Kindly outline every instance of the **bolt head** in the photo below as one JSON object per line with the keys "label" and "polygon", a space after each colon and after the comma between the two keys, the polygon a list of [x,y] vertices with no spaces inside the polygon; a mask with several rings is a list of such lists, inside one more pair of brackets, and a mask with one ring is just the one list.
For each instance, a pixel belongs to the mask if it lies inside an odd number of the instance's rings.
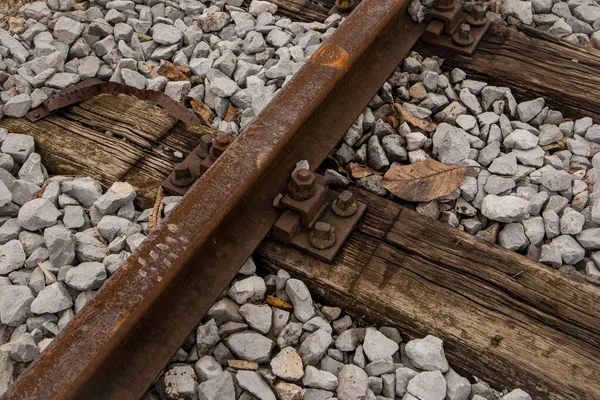
{"label": "bolt head", "polygon": [[289,192],[292,197],[298,200],[304,200],[309,198],[313,196],[315,192],[316,188],[315,178],[314,174],[310,171],[306,169],[300,169],[293,174],[289,184]]}
{"label": "bolt head", "polygon": [[194,174],[188,165],[184,163],[179,163],[174,165],[174,172],[172,182],[175,186],[182,187],[188,186],[193,183],[196,178]]}
{"label": "bolt head", "polygon": [[309,240],[312,246],[318,249],[323,250],[329,248],[334,245],[336,239],[335,234],[335,230],[329,223],[321,222],[317,222],[314,226],[309,235]]}
{"label": "bolt head", "polygon": [[210,150],[210,154],[215,159],[221,155],[234,140],[232,136],[228,135],[222,135],[213,139],[212,146]]}
{"label": "bolt head", "polygon": [[346,190],[339,194],[336,200],[332,204],[332,210],[337,216],[345,218],[354,215],[358,209],[358,205],[355,200],[353,194],[349,191]]}
{"label": "bolt head", "polygon": [[449,11],[455,8],[455,0],[435,0],[434,3],[434,8],[441,11]]}

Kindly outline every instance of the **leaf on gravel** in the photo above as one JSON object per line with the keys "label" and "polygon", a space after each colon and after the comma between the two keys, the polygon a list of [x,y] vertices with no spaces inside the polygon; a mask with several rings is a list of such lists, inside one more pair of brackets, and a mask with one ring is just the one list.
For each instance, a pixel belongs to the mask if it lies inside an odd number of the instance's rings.
{"label": "leaf on gravel", "polygon": [[158,74],[165,77],[170,81],[185,81],[189,79],[187,77],[182,70],[170,62],[164,61],[158,70]]}
{"label": "leaf on gravel", "polygon": [[214,116],[212,110],[202,102],[194,98],[188,97],[188,99],[193,110],[200,118],[203,124],[203,125],[211,127]]}
{"label": "leaf on gravel", "polygon": [[382,181],[383,186],[396,196],[407,201],[418,202],[424,202],[433,200],[450,194],[456,190],[463,182],[466,171],[466,168],[443,164],[432,159],[429,159],[415,164],[400,166],[396,166],[391,168],[386,172]]}
{"label": "leaf on gravel", "polygon": [[282,309],[292,309],[293,307],[292,305],[281,299],[271,295],[268,295],[266,299],[266,303],[271,306]]}
{"label": "leaf on gravel", "polygon": [[410,113],[402,108],[401,104],[394,103],[394,109],[400,119],[400,122],[406,122],[414,127],[421,129],[427,132],[432,132],[436,130],[438,125],[430,121],[418,118],[414,116]]}
{"label": "leaf on gravel", "polygon": [[382,175],[382,173],[374,170],[370,168],[357,163],[352,162],[347,166],[347,170],[354,179],[358,179],[366,177],[374,174],[377,175]]}

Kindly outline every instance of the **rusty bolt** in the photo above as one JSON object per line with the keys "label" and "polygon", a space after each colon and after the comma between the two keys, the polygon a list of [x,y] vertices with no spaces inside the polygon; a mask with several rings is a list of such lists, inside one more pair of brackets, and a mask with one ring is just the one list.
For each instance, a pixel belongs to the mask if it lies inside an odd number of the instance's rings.
{"label": "rusty bolt", "polygon": [[332,209],[335,214],[341,217],[349,217],[355,214],[358,208],[358,204],[356,202],[352,193],[346,190],[339,194],[336,200],[333,201],[332,205]]}
{"label": "rusty bolt", "polygon": [[234,140],[232,136],[228,135],[221,135],[213,139],[212,143],[212,147],[211,147],[209,152],[210,156],[214,159],[218,158],[227,148]]}
{"label": "rusty bolt", "polygon": [[314,227],[309,234],[309,238],[310,244],[314,247],[318,249],[323,250],[327,249],[333,246],[336,240],[335,233],[335,229],[328,223],[321,222],[317,222]]}
{"label": "rusty bolt", "polygon": [[203,159],[207,157],[212,144],[213,138],[211,135],[207,134],[201,136],[200,141],[198,145],[195,150],[196,155],[200,158]]}
{"label": "rusty bolt", "polygon": [[174,165],[174,172],[171,176],[171,181],[175,186],[180,187],[185,187],[191,185],[195,181],[196,177],[189,167],[189,166],[184,163],[179,163]]}
{"label": "rusty bolt", "polygon": [[470,24],[461,24],[458,30],[453,36],[453,40],[457,45],[466,47],[473,43],[473,38],[470,32]]}
{"label": "rusty bolt", "polygon": [[467,21],[470,25],[478,27],[483,26],[486,22],[486,11],[484,5],[480,4],[474,5],[470,15],[467,17]]}
{"label": "rusty bolt", "polygon": [[434,3],[434,7],[436,10],[443,11],[449,11],[454,9],[455,7],[455,0],[435,0]]}
{"label": "rusty bolt", "polygon": [[316,190],[315,176],[312,172],[307,169],[300,169],[293,174],[288,186],[288,190],[291,197],[297,200],[304,200],[308,199],[313,196]]}
{"label": "rusty bolt", "polygon": [[340,11],[345,11],[352,10],[356,5],[356,0],[336,0],[335,5]]}

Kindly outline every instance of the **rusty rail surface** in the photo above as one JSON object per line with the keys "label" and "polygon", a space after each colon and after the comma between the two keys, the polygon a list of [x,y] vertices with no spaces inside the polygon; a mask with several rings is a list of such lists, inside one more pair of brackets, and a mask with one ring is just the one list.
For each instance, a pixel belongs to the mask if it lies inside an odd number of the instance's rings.
{"label": "rusty rail surface", "polygon": [[252,123],[197,182],[158,228],[151,233],[142,245],[106,283],[94,298],[36,361],[23,373],[3,400],[45,399],[133,399],[141,397],[234,276],[243,263],[267,234],[280,214],[272,205],[273,197],[285,190],[290,173],[299,159],[307,159],[313,168],[322,162],[423,32],[423,27],[405,19],[408,0],[364,0],[340,27]]}

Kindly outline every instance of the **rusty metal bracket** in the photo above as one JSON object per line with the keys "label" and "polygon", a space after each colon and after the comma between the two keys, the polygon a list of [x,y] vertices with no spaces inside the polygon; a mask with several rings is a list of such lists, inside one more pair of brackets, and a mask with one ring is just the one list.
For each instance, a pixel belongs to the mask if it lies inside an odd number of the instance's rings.
{"label": "rusty metal bracket", "polygon": [[112,82],[105,82],[96,78],[90,78],[66,89],[52,96],[36,108],[27,113],[26,117],[29,121],[34,122],[48,116],[51,112],[61,108],[87,100],[101,94],[119,94],[119,93],[131,95],[143,100],[151,101],[167,111],[170,114],[190,126],[200,124],[199,118],[195,115],[193,111],[187,108],[182,104],[161,92],[149,90],[142,90],[123,84]]}
{"label": "rusty metal bracket", "polygon": [[[275,239],[285,244],[291,245],[327,262],[332,262],[345,243],[354,228],[366,210],[366,205],[355,200],[351,192],[345,191],[339,194],[329,189],[327,181],[324,176],[312,173],[307,170],[301,170],[294,173],[290,182],[289,193],[284,196],[277,206],[283,212],[273,227],[272,234]],[[300,183],[308,181],[299,179],[300,174],[304,174],[311,178],[311,183],[305,186],[305,192],[314,189],[313,194],[305,199],[298,199],[294,189]]]}
{"label": "rusty metal bracket", "polygon": [[460,0],[436,0],[432,9],[427,15],[425,21],[429,22],[421,39],[425,43],[454,50],[461,54],[470,56],[471,55],[491,24],[490,20],[485,17],[486,11],[482,5],[475,5],[470,15],[463,12]]}

